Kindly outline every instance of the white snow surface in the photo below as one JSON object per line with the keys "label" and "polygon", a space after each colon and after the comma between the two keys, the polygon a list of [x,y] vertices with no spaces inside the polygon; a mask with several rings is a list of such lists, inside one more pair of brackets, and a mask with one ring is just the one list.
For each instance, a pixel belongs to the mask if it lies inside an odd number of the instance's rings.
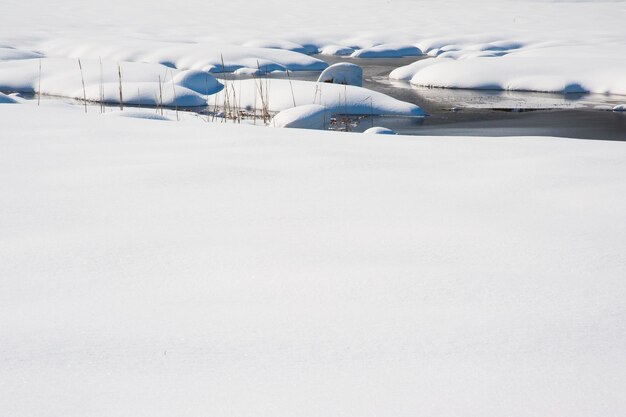
{"label": "white snow surface", "polygon": [[397,137],[383,141],[375,136],[183,121],[179,123],[83,114],[81,107],[31,103],[0,108],[0,286],[0,410],[11,417],[82,417],[223,415],[271,417],[336,415],[349,416],[512,416],[601,417],[626,415],[626,306],[626,257],[622,248],[626,237],[626,148],[623,143],[545,138],[461,138]]}

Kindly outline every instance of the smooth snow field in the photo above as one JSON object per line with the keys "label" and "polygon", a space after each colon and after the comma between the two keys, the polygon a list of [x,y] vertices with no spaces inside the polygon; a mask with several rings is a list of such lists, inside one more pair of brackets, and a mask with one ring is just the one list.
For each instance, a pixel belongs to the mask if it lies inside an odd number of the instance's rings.
{"label": "smooth snow field", "polygon": [[299,2],[112,0],[107,2],[2,0],[0,10],[0,417],[504,417],[626,417],[626,143],[626,5],[623,1],[497,0],[472,1],[380,0]]}

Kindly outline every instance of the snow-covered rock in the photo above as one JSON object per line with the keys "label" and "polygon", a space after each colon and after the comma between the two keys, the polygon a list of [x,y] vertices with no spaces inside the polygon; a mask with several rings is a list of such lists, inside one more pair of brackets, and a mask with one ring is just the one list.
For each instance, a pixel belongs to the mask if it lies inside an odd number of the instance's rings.
{"label": "snow-covered rock", "polygon": [[281,128],[319,129],[323,129],[327,128],[330,117],[330,112],[325,106],[314,104],[307,105],[299,106],[282,111],[272,118],[270,126]]}
{"label": "snow-covered rock", "polygon": [[368,129],[363,132],[365,134],[371,134],[390,135],[394,135],[398,134],[394,131],[390,129],[382,127],[373,127]]}
{"label": "snow-covered rock", "polygon": [[336,63],[324,70],[318,79],[318,82],[353,85],[356,86],[362,86],[363,80],[363,71],[361,67],[355,64],[349,63]]}

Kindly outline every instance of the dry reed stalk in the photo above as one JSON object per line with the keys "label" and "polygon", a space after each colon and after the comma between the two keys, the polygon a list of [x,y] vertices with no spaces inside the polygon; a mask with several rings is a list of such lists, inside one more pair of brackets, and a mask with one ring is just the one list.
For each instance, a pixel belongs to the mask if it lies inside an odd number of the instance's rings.
{"label": "dry reed stalk", "polygon": [[207,124],[209,121],[210,106],[209,101],[209,95],[208,78],[208,74],[209,73],[205,74],[205,83],[206,95],[207,111],[206,115],[207,119]]}
{"label": "dry reed stalk", "polygon": [[160,75],[158,76],[159,84],[159,96],[158,107],[160,107],[161,114],[163,117],[163,100],[162,87],[162,83]]}
{"label": "dry reed stalk", "polygon": [[121,67],[118,63],[118,70],[119,88],[120,108],[121,111],[123,111],[123,99],[122,82],[122,78]]}
{"label": "dry reed stalk", "polygon": [[298,106],[296,104],[295,96],[291,79],[289,69],[286,70],[286,71],[290,86],[293,102],[294,107]]}
{"label": "dry reed stalk", "polygon": [[42,61],[40,57],[39,62],[39,68],[38,87],[37,92],[38,100],[37,102],[39,107],[40,104],[41,94],[41,83],[42,65]]}
{"label": "dry reed stalk", "polygon": [[101,57],[99,57],[100,71],[99,95],[100,108],[100,112],[104,114],[104,92],[103,71],[103,66]]}
{"label": "dry reed stalk", "polygon": [[170,76],[172,84],[173,91],[174,97],[175,110],[176,114],[177,121],[180,121],[179,116],[178,105],[174,79],[173,78],[173,73],[174,72],[170,71]]}
{"label": "dry reed stalk", "polygon": [[81,75],[81,79],[83,92],[83,98],[85,113],[87,113],[87,104],[86,93],[84,77],[82,65],[80,58],[78,58],[78,63]]}

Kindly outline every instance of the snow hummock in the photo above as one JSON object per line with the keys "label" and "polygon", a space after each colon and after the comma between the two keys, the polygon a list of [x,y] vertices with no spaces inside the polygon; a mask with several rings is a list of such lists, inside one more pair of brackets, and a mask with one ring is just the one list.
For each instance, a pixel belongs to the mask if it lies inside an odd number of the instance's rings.
{"label": "snow hummock", "polygon": [[349,63],[336,63],[325,69],[318,78],[318,82],[353,85],[361,87],[363,83],[363,71],[361,67],[355,64]]}
{"label": "snow hummock", "polygon": [[320,50],[320,55],[339,56],[346,56],[350,55],[355,52],[355,49],[351,47],[339,45],[324,45]]}
{"label": "snow hummock", "polygon": [[177,85],[183,87],[201,94],[210,95],[222,90],[223,85],[216,80],[214,76],[207,72],[198,70],[185,70],[177,73],[173,78],[173,82]]}
{"label": "snow hummock", "polygon": [[275,49],[286,50],[297,52],[310,55],[315,54],[319,52],[317,47],[310,45],[303,45],[293,42],[282,40],[255,39],[251,41],[246,42],[243,46],[247,47]]}
{"label": "snow hummock", "polygon": [[367,48],[360,49],[351,54],[352,57],[359,58],[390,58],[401,57],[420,56],[424,54],[421,49],[413,45],[397,44],[385,44]]}
{"label": "snow hummock", "polygon": [[617,112],[626,112],[626,104],[619,104],[621,105],[617,105],[612,108],[612,111]]}
{"label": "snow hummock", "polygon": [[373,127],[368,129],[363,132],[365,134],[371,134],[390,135],[396,135],[397,133],[391,129],[390,129],[383,127]]}
{"label": "snow hummock", "polygon": [[298,80],[272,79],[249,79],[235,81],[226,89],[214,95],[209,98],[209,105],[220,104],[225,101],[225,94],[228,94],[228,102],[241,109],[256,109],[261,110],[264,106],[271,112],[279,112],[297,106],[309,104],[319,104],[328,108],[332,114],[372,115],[425,116],[424,110],[413,104],[401,101],[381,93],[357,86],[314,82]]}
{"label": "snow hummock", "polygon": [[325,106],[313,104],[294,107],[280,112],[275,116],[274,116],[270,123],[271,126],[281,128],[317,129],[326,129],[328,126],[331,113],[329,111]]}
{"label": "snow hummock", "polygon": [[32,51],[22,50],[12,47],[8,47],[0,45],[0,61],[6,61],[24,59],[30,59],[39,58],[43,57],[42,54]]}
{"label": "snow hummock", "polygon": [[17,101],[11,97],[7,95],[0,92],[0,104],[12,104],[17,103]]}
{"label": "snow hummock", "polygon": [[[193,71],[180,72],[162,65],[132,62],[117,62],[86,59],[80,61],[80,65],[78,59],[58,58],[43,58],[0,62],[0,90],[30,93],[40,92],[45,95],[58,96],[80,99],[86,97],[88,101],[100,101],[102,97],[106,103],[119,103],[120,69],[122,82],[122,99],[124,103],[136,105],[193,106],[206,106],[206,86],[208,81],[210,95],[220,90],[222,86],[207,72]],[[82,86],[83,78],[85,82],[85,92]],[[186,87],[189,86],[199,91],[195,91]],[[41,65],[41,78],[38,74]]]}
{"label": "snow hummock", "polygon": [[180,43],[149,41],[133,39],[114,43],[115,44],[79,39],[66,38],[50,40],[41,44],[40,49],[50,55],[71,57],[128,61],[162,64],[176,69],[196,69],[215,73],[230,72],[243,68],[250,69],[259,69],[267,74],[273,71],[321,71],[329,65],[323,61],[307,55],[289,50],[271,48],[249,47],[225,44],[203,43]]}
{"label": "snow hummock", "polygon": [[593,59],[593,53],[600,53],[600,48],[586,50],[580,47],[563,48],[546,47],[536,50],[520,50],[498,57],[475,56],[473,52],[455,52],[455,56],[443,54],[439,57],[417,62],[393,71],[390,76],[395,79],[410,79],[411,84],[428,87],[526,91],[564,93],[626,94],[626,76],[624,71],[626,60],[623,56],[612,56],[602,60]]}

